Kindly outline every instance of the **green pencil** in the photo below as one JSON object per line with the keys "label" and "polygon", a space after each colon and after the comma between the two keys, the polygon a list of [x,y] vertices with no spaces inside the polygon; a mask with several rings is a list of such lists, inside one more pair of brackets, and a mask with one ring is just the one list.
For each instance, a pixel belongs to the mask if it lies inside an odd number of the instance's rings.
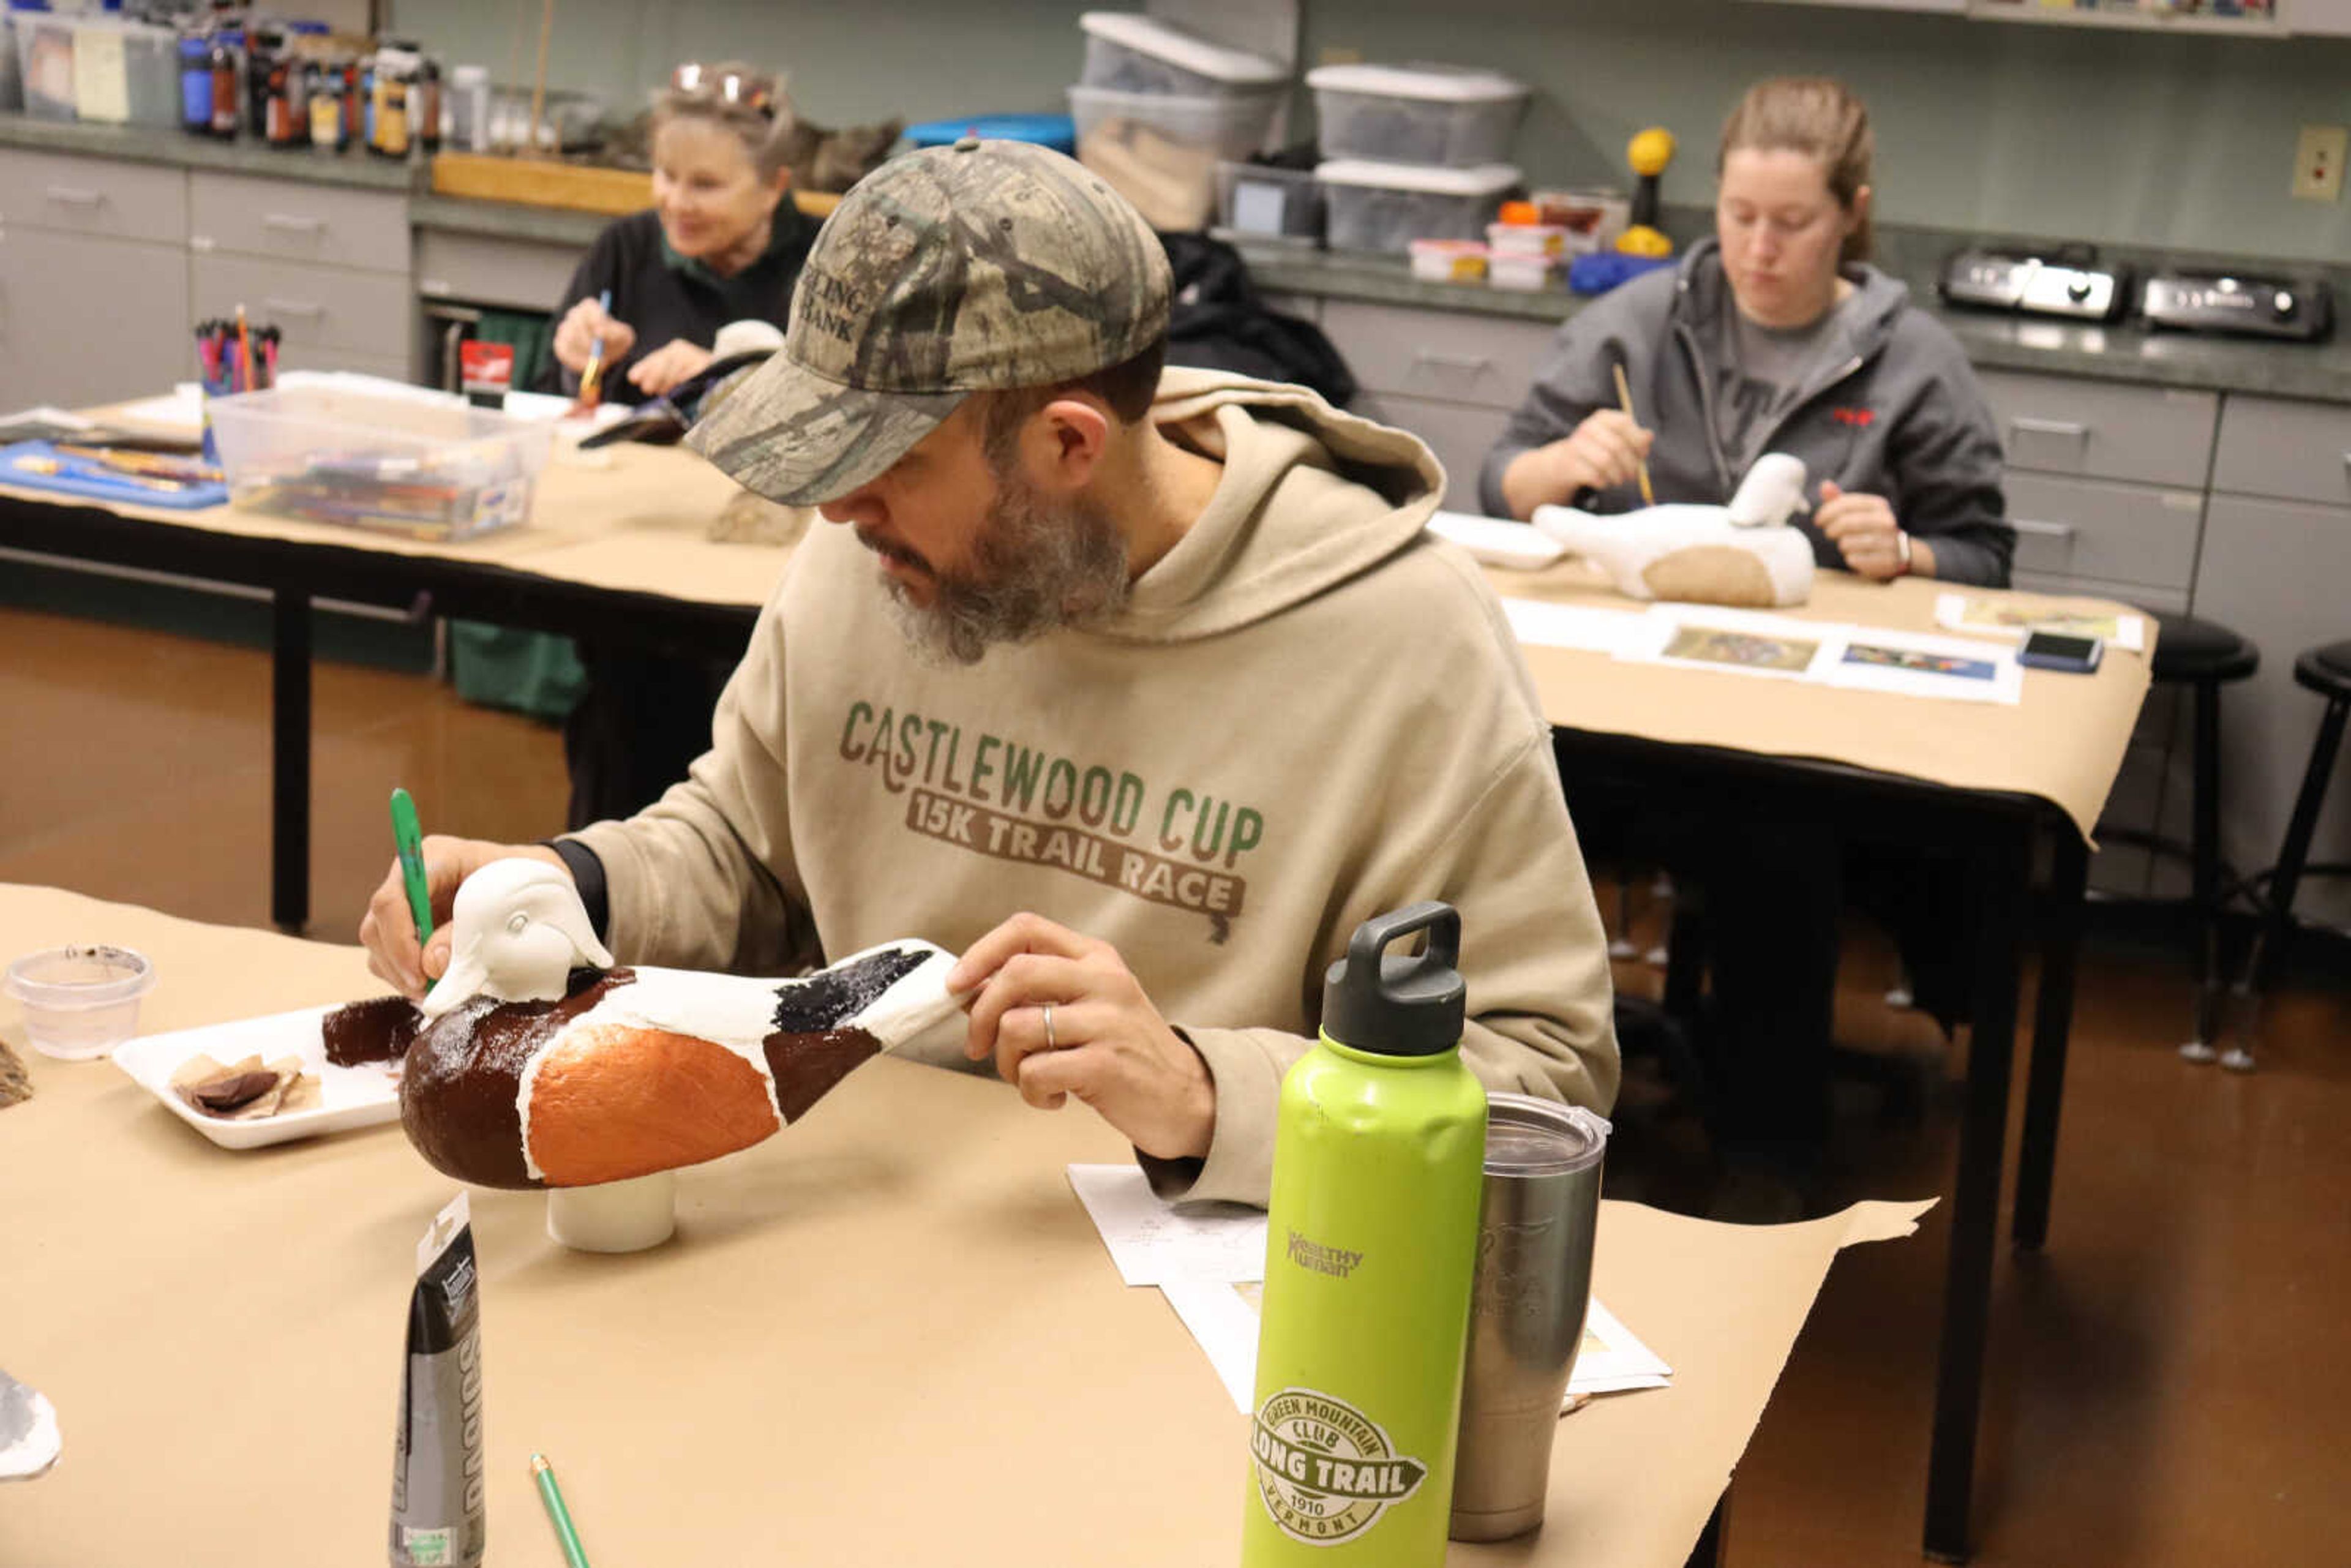
{"label": "green pencil", "polygon": [[533,1452],[530,1463],[546,1510],[556,1530],[569,1568],[590,1568],[549,1464],[540,1453]]}
{"label": "green pencil", "polygon": [[430,938],[433,931],[429,886],[422,853],[420,825],[413,802],[405,789],[395,787],[391,794],[390,807],[397,855],[402,871],[407,898],[412,911],[420,950]]}

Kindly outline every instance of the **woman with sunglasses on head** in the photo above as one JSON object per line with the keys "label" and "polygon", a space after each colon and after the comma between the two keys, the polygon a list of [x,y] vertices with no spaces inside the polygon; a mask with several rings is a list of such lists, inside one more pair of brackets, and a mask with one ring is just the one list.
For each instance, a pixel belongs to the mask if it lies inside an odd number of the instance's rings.
{"label": "woman with sunglasses on head", "polygon": [[[739,65],[682,66],[654,106],[651,128],[654,206],[612,223],[592,246],[566,288],[543,389],[575,395],[602,337],[600,398],[633,403],[666,393],[710,366],[719,329],[745,319],[786,326],[792,292],[819,225],[799,212],[788,194],[793,118],[773,79]],[[712,714],[731,666],[726,663],[663,653],[622,643],[584,640],[578,646],[588,685],[564,725],[569,781],[569,827],[628,816],[659,798],[708,746]]]}
{"label": "woman with sunglasses on head", "polygon": [[[1644,462],[1657,502],[1727,503],[1758,456],[1783,451],[1805,462],[1812,514],[1793,520],[1810,538],[1817,564],[1880,580],[1908,575],[2005,588],[2016,538],[2005,515],[1999,434],[1969,363],[1950,332],[1909,300],[1906,286],[1868,266],[1873,140],[1866,107],[1840,82],[1782,78],[1751,86],[1724,124],[1713,235],[1675,266],[1629,281],[1565,323],[1481,474],[1481,501],[1490,514],[1524,519],[1544,503],[1612,513],[1637,509]],[[1895,933],[1918,1007],[1949,1029],[1961,1014],[1974,939],[1963,865],[1928,846],[1854,842],[1832,821],[1725,812],[1719,821],[1667,821],[1635,803],[1616,826],[1703,904],[1708,939],[1710,1119],[1726,1166],[1714,1210],[1720,1218],[1787,1218],[1823,1199],[1818,1182],[1830,1126],[1829,1076],[1842,911],[1863,908]],[[1605,833],[1604,812],[1579,796],[1577,818],[1588,845]],[[1615,380],[1623,370],[1639,421],[1620,409]]]}
{"label": "woman with sunglasses on head", "polygon": [[602,338],[601,397],[631,403],[664,393],[710,365],[716,333],[730,321],[756,319],[781,329],[788,321],[790,294],[818,226],[789,197],[792,116],[772,79],[737,64],[681,67],[653,110],[653,207],[611,223],[592,246],[566,288],[553,344],[554,364],[541,379],[549,390],[576,392]]}

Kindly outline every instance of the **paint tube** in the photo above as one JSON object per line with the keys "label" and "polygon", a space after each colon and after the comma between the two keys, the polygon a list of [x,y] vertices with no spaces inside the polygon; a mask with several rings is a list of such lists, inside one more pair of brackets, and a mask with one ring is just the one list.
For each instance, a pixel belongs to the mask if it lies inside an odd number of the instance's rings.
{"label": "paint tube", "polygon": [[418,1247],[417,1275],[409,1307],[399,1421],[395,1442],[389,1559],[392,1568],[475,1568],[484,1559],[486,1533],[486,1497],[477,1272],[466,1197],[462,1192],[439,1215]]}

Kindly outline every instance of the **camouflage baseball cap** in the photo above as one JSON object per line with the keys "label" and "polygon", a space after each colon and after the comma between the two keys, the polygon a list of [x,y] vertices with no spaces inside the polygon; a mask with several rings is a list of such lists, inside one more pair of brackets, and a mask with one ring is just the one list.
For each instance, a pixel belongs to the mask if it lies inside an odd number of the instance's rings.
{"label": "camouflage baseball cap", "polygon": [[894,159],[854,185],[820,232],[795,289],[785,346],[688,434],[688,444],[753,491],[787,506],[837,499],[883,473],[973,392],[1051,385],[1083,377],[1131,359],[1166,333],[1172,277],[1163,246],[1141,215],[1097,175],[1063,155],[1030,144],[967,140]]}

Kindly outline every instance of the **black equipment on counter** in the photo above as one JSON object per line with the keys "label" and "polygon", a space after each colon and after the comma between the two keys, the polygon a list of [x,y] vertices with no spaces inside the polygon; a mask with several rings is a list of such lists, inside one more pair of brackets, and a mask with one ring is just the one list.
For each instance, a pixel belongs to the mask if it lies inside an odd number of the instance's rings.
{"label": "black equipment on counter", "polygon": [[2325,280],[2166,269],[2150,274],[2144,287],[2140,309],[2148,327],[2315,342],[2328,337],[2332,327],[2331,290]]}
{"label": "black equipment on counter", "polygon": [[2028,314],[2103,322],[2118,321],[2130,308],[2133,274],[2128,265],[2100,266],[2087,247],[2065,246],[2051,256],[1971,249],[1956,252],[1946,261],[1938,285],[1948,303]]}

